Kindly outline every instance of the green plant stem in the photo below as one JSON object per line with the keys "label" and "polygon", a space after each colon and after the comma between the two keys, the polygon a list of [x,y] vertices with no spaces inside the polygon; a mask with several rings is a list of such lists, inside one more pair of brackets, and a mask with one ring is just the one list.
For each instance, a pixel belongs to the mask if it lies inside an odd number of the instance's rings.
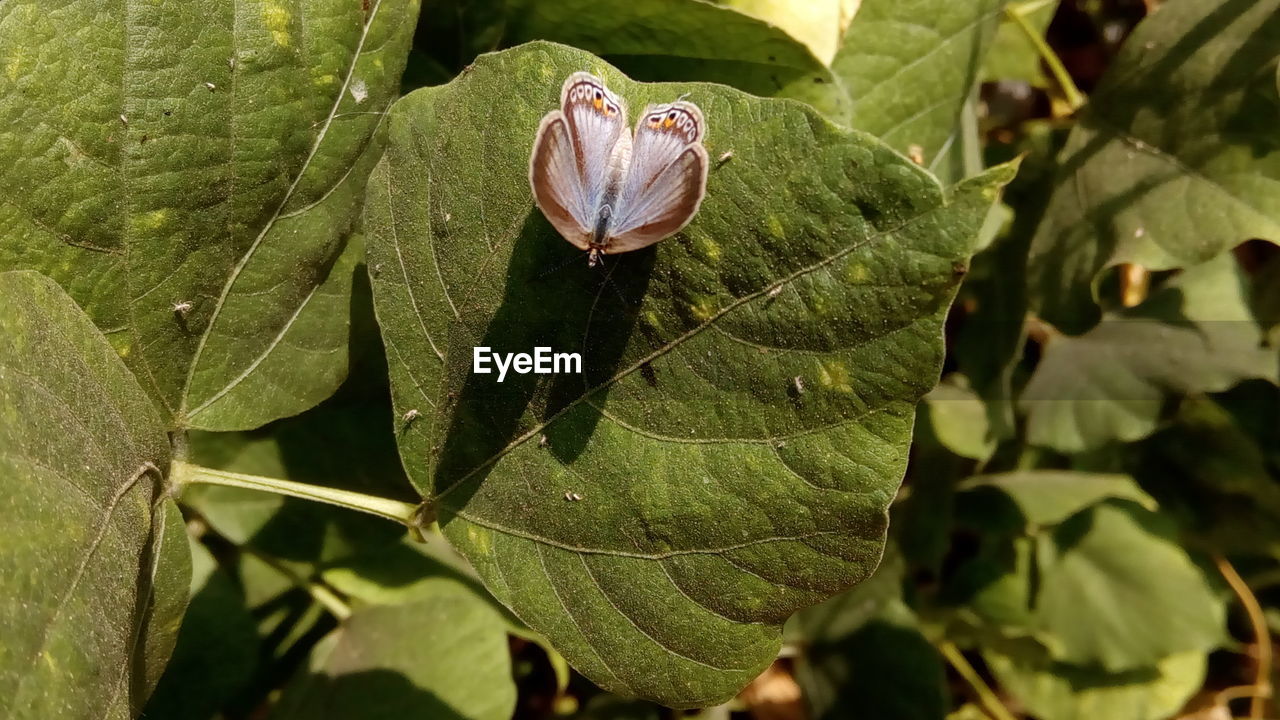
{"label": "green plant stem", "polygon": [[1249,718],[1260,719],[1266,716],[1267,699],[1272,695],[1270,680],[1272,669],[1272,649],[1270,632],[1262,609],[1256,597],[1231,563],[1224,556],[1217,556],[1213,559],[1218,569],[1237,596],[1246,612],[1257,644],[1257,669],[1251,695]]}
{"label": "green plant stem", "polygon": [[1046,64],[1072,110],[1077,110],[1085,104],[1086,98],[1076,85],[1058,56],[1048,44],[1040,33],[1032,26],[1018,9],[1012,6],[1005,6],[1005,15],[1014,22],[1032,44]]}
{"label": "green plant stem", "polygon": [[373,496],[355,492],[278,479],[212,469],[180,461],[174,461],[171,476],[179,488],[192,484],[207,484],[255,490],[324,503],[371,514],[400,523],[411,529],[420,529],[421,514],[419,506],[401,501]]}
{"label": "green plant stem", "polygon": [[981,677],[974,667],[970,664],[956,645],[949,641],[942,641],[937,646],[940,652],[963,679],[968,683],[978,696],[983,705],[995,720],[1017,720],[1014,716],[1003,704],[994,692]]}
{"label": "green plant stem", "polygon": [[257,560],[265,564],[289,580],[291,584],[306,591],[316,602],[327,610],[340,621],[346,620],[353,613],[348,603],[326,585],[308,580],[274,558],[242,545],[239,551],[253,556]]}

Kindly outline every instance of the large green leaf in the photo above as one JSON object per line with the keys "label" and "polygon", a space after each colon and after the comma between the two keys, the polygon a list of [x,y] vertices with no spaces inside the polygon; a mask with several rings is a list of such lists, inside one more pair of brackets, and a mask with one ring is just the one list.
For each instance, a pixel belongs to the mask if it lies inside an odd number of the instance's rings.
{"label": "large green leaf", "polygon": [[1067,331],[1079,332],[1099,317],[1092,293],[1098,272],[1121,263],[1134,263],[1153,270],[1196,265],[1251,237],[1280,242],[1280,138],[1274,121],[1278,108],[1275,65],[1280,54],[1280,0],[1168,0],[1133,32],[1096,91],[1063,152],[1057,187],[1033,245],[1031,269],[1043,317]]}
{"label": "large green leaf", "polygon": [[928,166],[935,167],[956,140],[961,111],[981,73],[982,61],[998,24],[1005,0],[863,0],[842,42],[841,48],[832,64],[832,71],[841,79],[852,101],[851,126],[877,135],[902,152],[918,145]]}
{"label": "large green leaf", "polygon": [[1040,720],[1163,720],[1175,714],[1201,685],[1205,676],[1206,658],[1205,653],[1192,651],[1169,656],[1153,666],[1120,673],[1108,673],[1099,669],[1054,663],[1042,658],[1023,659],[988,650],[982,655],[998,681]]}
{"label": "large green leaf", "polygon": [[1220,391],[1248,378],[1278,379],[1280,360],[1275,349],[1261,346],[1262,332],[1248,307],[1249,290],[1233,256],[1226,254],[1197,267],[1184,271],[1137,308],[1108,315],[1105,321],[1082,335],[1051,337],[1040,363],[1019,400],[1027,415],[1028,441],[1069,453],[1090,449],[1115,441],[1134,441],[1154,432],[1169,394]]}
{"label": "large green leaf", "polygon": [[764,97],[786,97],[805,101],[839,123],[848,121],[850,98],[836,76],[804,44],[781,29],[755,17],[701,0],[508,0],[504,42],[509,45],[538,39],[560,42],[594,52],[637,79],[651,81],[698,81],[722,83]]}
{"label": "large green leaf", "polygon": [[[965,560],[948,580],[943,597],[960,610],[960,618],[975,622],[985,645],[1009,652],[1015,648],[1004,640],[1023,637],[1017,648],[1042,647],[1046,661],[1115,673],[1151,667],[1170,655],[1193,650],[1202,653],[1222,642],[1224,606],[1192,559],[1172,540],[1161,516],[1149,509],[1153,501],[1126,476],[1057,471],[1024,471],[975,478],[966,483],[958,505],[962,523],[982,530],[982,546],[976,555]],[[998,490],[1012,501],[1022,527],[1013,530],[994,490]]]}
{"label": "large green leaf", "polygon": [[964,483],[963,488],[969,492],[985,488],[1001,491],[1014,502],[1029,527],[1035,528],[1059,524],[1078,512],[1105,500],[1128,500],[1154,511],[1156,503],[1129,476],[1080,472],[1040,470],[1036,471],[1021,471],[974,477]]}
{"label": "large green leaf", "polygon": [[407,604],[359,608],[315,648],[310,667],[286,691],[272,718],[394,720],[417,717],[445,720],[505,720],[513,714],[516,696],[504,623],[498,614],[483,600],[450,582],[437,582],[430,592]]}
{"label": "large green leaf", "polygon": [[[483,58],[455,83],[407,95],[392,111],[388,151],[371,180],[366,219],[375,302],[388,351],[396,413],[419,415],[400,432],[401,455],[412,480],[437,508],[444,532],[472,562],[490,590],[588,676],[607,688],[679,705],[708,705],[728,698],[774,659],[781,623],[794,611],[846,588],[871,573],[883,547],[886,508],[902,476],[915,402],[936,382],[942,354],[941,325],[985,214],[1014,169],[1006,166],[947,193],[924,171],[866,134],[839,129],[802,104],[757,99],[719,85],[638,85],[588,53],[537,43]],[[707,113],[710,157],[732,149],[735,155],[712,172],[702,212],[684,232],[650,249],[610,258],[601,272],[555,233],[532,204],[527,177],[528,152],[541,116],[556,105],[563,78],[582,68],[601,74],[633,107],[686,94]],[[545,346],[583,354],[583,375],[506,377],[470,374],[476,345],[510,353]]]}
{"label": "large green leaf", "polygon": [[181,515],[165,492],[163,472],[169,461],[169,446],[148,397],[92,323],[54,282],[34,272],[0,273],[0,439],[0,525],[6,532],[0,551],[0,622],[6,633],[0,648],[0,714],[13,718],[129,718],[139,712],[170,655],[186,603],[190,561]]}
{"label": "large green leaf", "polygon": [[1101,504],[1068,520],[1040,543],[1037,561],[1041,579],[1035,610],[1039,633],[1054,660],[1117,672],[1152,666],[1167,656],[1188,651],[1209,651],[1224,639],[1224,607],[1186,552],[1160,532],[1152,532],[1149,513],[1130,512],[1110,504]]}
{"label": "large green leaf", "polygon": [[37,268],[57,279],[90,314],[162,409],[167,426],[218,429],[248,428],[307,409],[331,393],[346,373],[350,279],[359,248],[343,249],[359,213],[364,181],[377,156],[376,136],[384,108],[397,91],[419,0],[262,0],[251,2],[145,3],[127,0],[49,4],[31,0],[7,4],[0,25],[0,196],[0,269]]}

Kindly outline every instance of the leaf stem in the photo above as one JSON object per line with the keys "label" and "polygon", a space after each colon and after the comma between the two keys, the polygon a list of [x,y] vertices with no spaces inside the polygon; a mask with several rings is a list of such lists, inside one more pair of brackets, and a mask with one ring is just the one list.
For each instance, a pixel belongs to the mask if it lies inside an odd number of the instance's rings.
{"label": "leaf stem", "polygon": [[995,720],[1016,720],[1014,716],[1004,705],[995,693],[963,655],[959,648],[953,642],[944,640],[937,645],[940,652],[957,672],[973,689],[987,710]]}
{"label": "leaf stem", "polygon": [[178,460],[173,462],[171,477],[179,488],[192,484],[206,484],[255,490],[324,503],[367,513],[397,522],[411,529],[420,529],[423,518],[421,506],[396,500],[367,495],[362,493],[278,479],[212,469]]}
{"label": "leaf stem", "polygon": [[1004,11],[1006,16],[1015,23],[1035,48],[1048,67],[1072,111],[1076,111],[1086,103],[1085,97],[1076,85],[1057,54],[1048,44],[1043,37],[1030,23],[1018,8],[1008,4]]}
{"label": "leaf stem", "polygon": [[314,582],[302,576],[274,558],[242,545],[240,551],[251,555],[277,572],[295,586],[304,590],[320,605],[330,612],[340,622],[346,620],[352,613],[350,606],[329,587],[321,583]]}
{"label": "leaf stem", "polygon": [[1214,557],[1214,561],[1219,571],[1238,597],[1248,617],[1258,648],[1255,681],[1252,687],[1249,718],[1256,720],[1265,717],[1267,700],[1272,694],[1270,680],[1272,669],[1272,652],[1271,637],[1263,611],[1256,597],[1234,567],[1225,557],[1219,555]]}

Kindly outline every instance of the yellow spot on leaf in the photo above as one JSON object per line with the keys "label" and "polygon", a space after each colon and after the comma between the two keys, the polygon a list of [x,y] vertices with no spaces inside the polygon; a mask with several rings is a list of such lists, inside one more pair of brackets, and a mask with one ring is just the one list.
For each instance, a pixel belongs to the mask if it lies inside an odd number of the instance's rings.
{"label": "yellow spot on leaf", "polygon": [[467,530],[468,537],[471,542],[481,554],[488,555],[492,553],[492,549],[490,533],[487,529],[473,525],[470,525]]}
{"label": "yellow spot on leaf", "polygon": [[708,297],[704,297],[699,299],[697,303],[691,306],[691,310],[695,317],[702,321],[708,321],[716,315],[718,309],[713,298]]}
{"label": "yellow spot on leaf", "polygon": [[720,258],[722,253],[719,245],[709,236],[700,233],[694,238],[695,248],[703,257],[712,262],[717,262]]}
{"label": "yellow spot on leaf", "polygon": [[5,66],[5,71],[6,75],[10,81],[16,81],[20,73],[23,56],[23,52],[19,49],[7,59]]}
{"label": "yellow spot on leaf", "polygon": [[846,276],[849,281],[855,283],[864,283],[869,277],[869,272],[867,268],[860,263],[852,263],[847,267]]}
{"label": "yellow spot on leaf", "polygon": [[164,226],[168,218],[167,210],[162,209],[158,209],[153,211],[137,215],[133,215],[130,219],[131,229],[134,233],[143,234],[154,232]]}
{"label": "yellow spot on leaf", "polygon": [[275,43],[282,47],[289,47],[291,39],[289,28],[289,22],[292,16],[287,9],[278,5],[267,5],[262,12],[262,17]]}
{"label": "yellow spot on leaf", "polygon": [[842,362],[831,360],[821,362],[819,373],[819,381],[824,387],[841,392],[852,393],[849,372]]}
{"label": "yellow spot on leaf", "polygon": [[770,215],[767,220],[767,228],[770,234],[775,237],[781,239],[785,237],[785,232],[780,219],[774,215]]}
{"label": "yellow spot on leaf", "polygon": [[332,84],[337,82],[336,76],[332,74],[325,74],[314,79],[313,84],[320,86]]}

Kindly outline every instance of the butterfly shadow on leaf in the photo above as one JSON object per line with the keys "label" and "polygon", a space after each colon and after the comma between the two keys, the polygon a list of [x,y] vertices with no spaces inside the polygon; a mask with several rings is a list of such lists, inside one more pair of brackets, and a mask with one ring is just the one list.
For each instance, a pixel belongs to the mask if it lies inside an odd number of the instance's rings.
{"label": "butterfly shadow on leaf", "polygon": [[[587,254],[566,243],[536,208],[530,210],[505,268],[503,297],[496,310],[459,307],[461,318],[451,325],[447,363],[450,386],[461,388],[448,396],[443,414],[449,426],[440,439],[433,486],[446,507],[462,508],[495,466],[495,459],[522,443],[538,446],[541,435],[549,438],[545,444],[560,462],[570,464],[582,453],[596,427],[607,388],[597,389],[625,367],[631,338],[657,257],[654,247],[607,258],[599,267],[587,267]],[[511,369],[500,383],[497,373],[473,374],[473,347],[489,347],[493,353],[533,353],[536,347],[549,347],[552,353],[580,353],[582,373],[518,374]],[[477,268],[479,287],[501,268]]]}

